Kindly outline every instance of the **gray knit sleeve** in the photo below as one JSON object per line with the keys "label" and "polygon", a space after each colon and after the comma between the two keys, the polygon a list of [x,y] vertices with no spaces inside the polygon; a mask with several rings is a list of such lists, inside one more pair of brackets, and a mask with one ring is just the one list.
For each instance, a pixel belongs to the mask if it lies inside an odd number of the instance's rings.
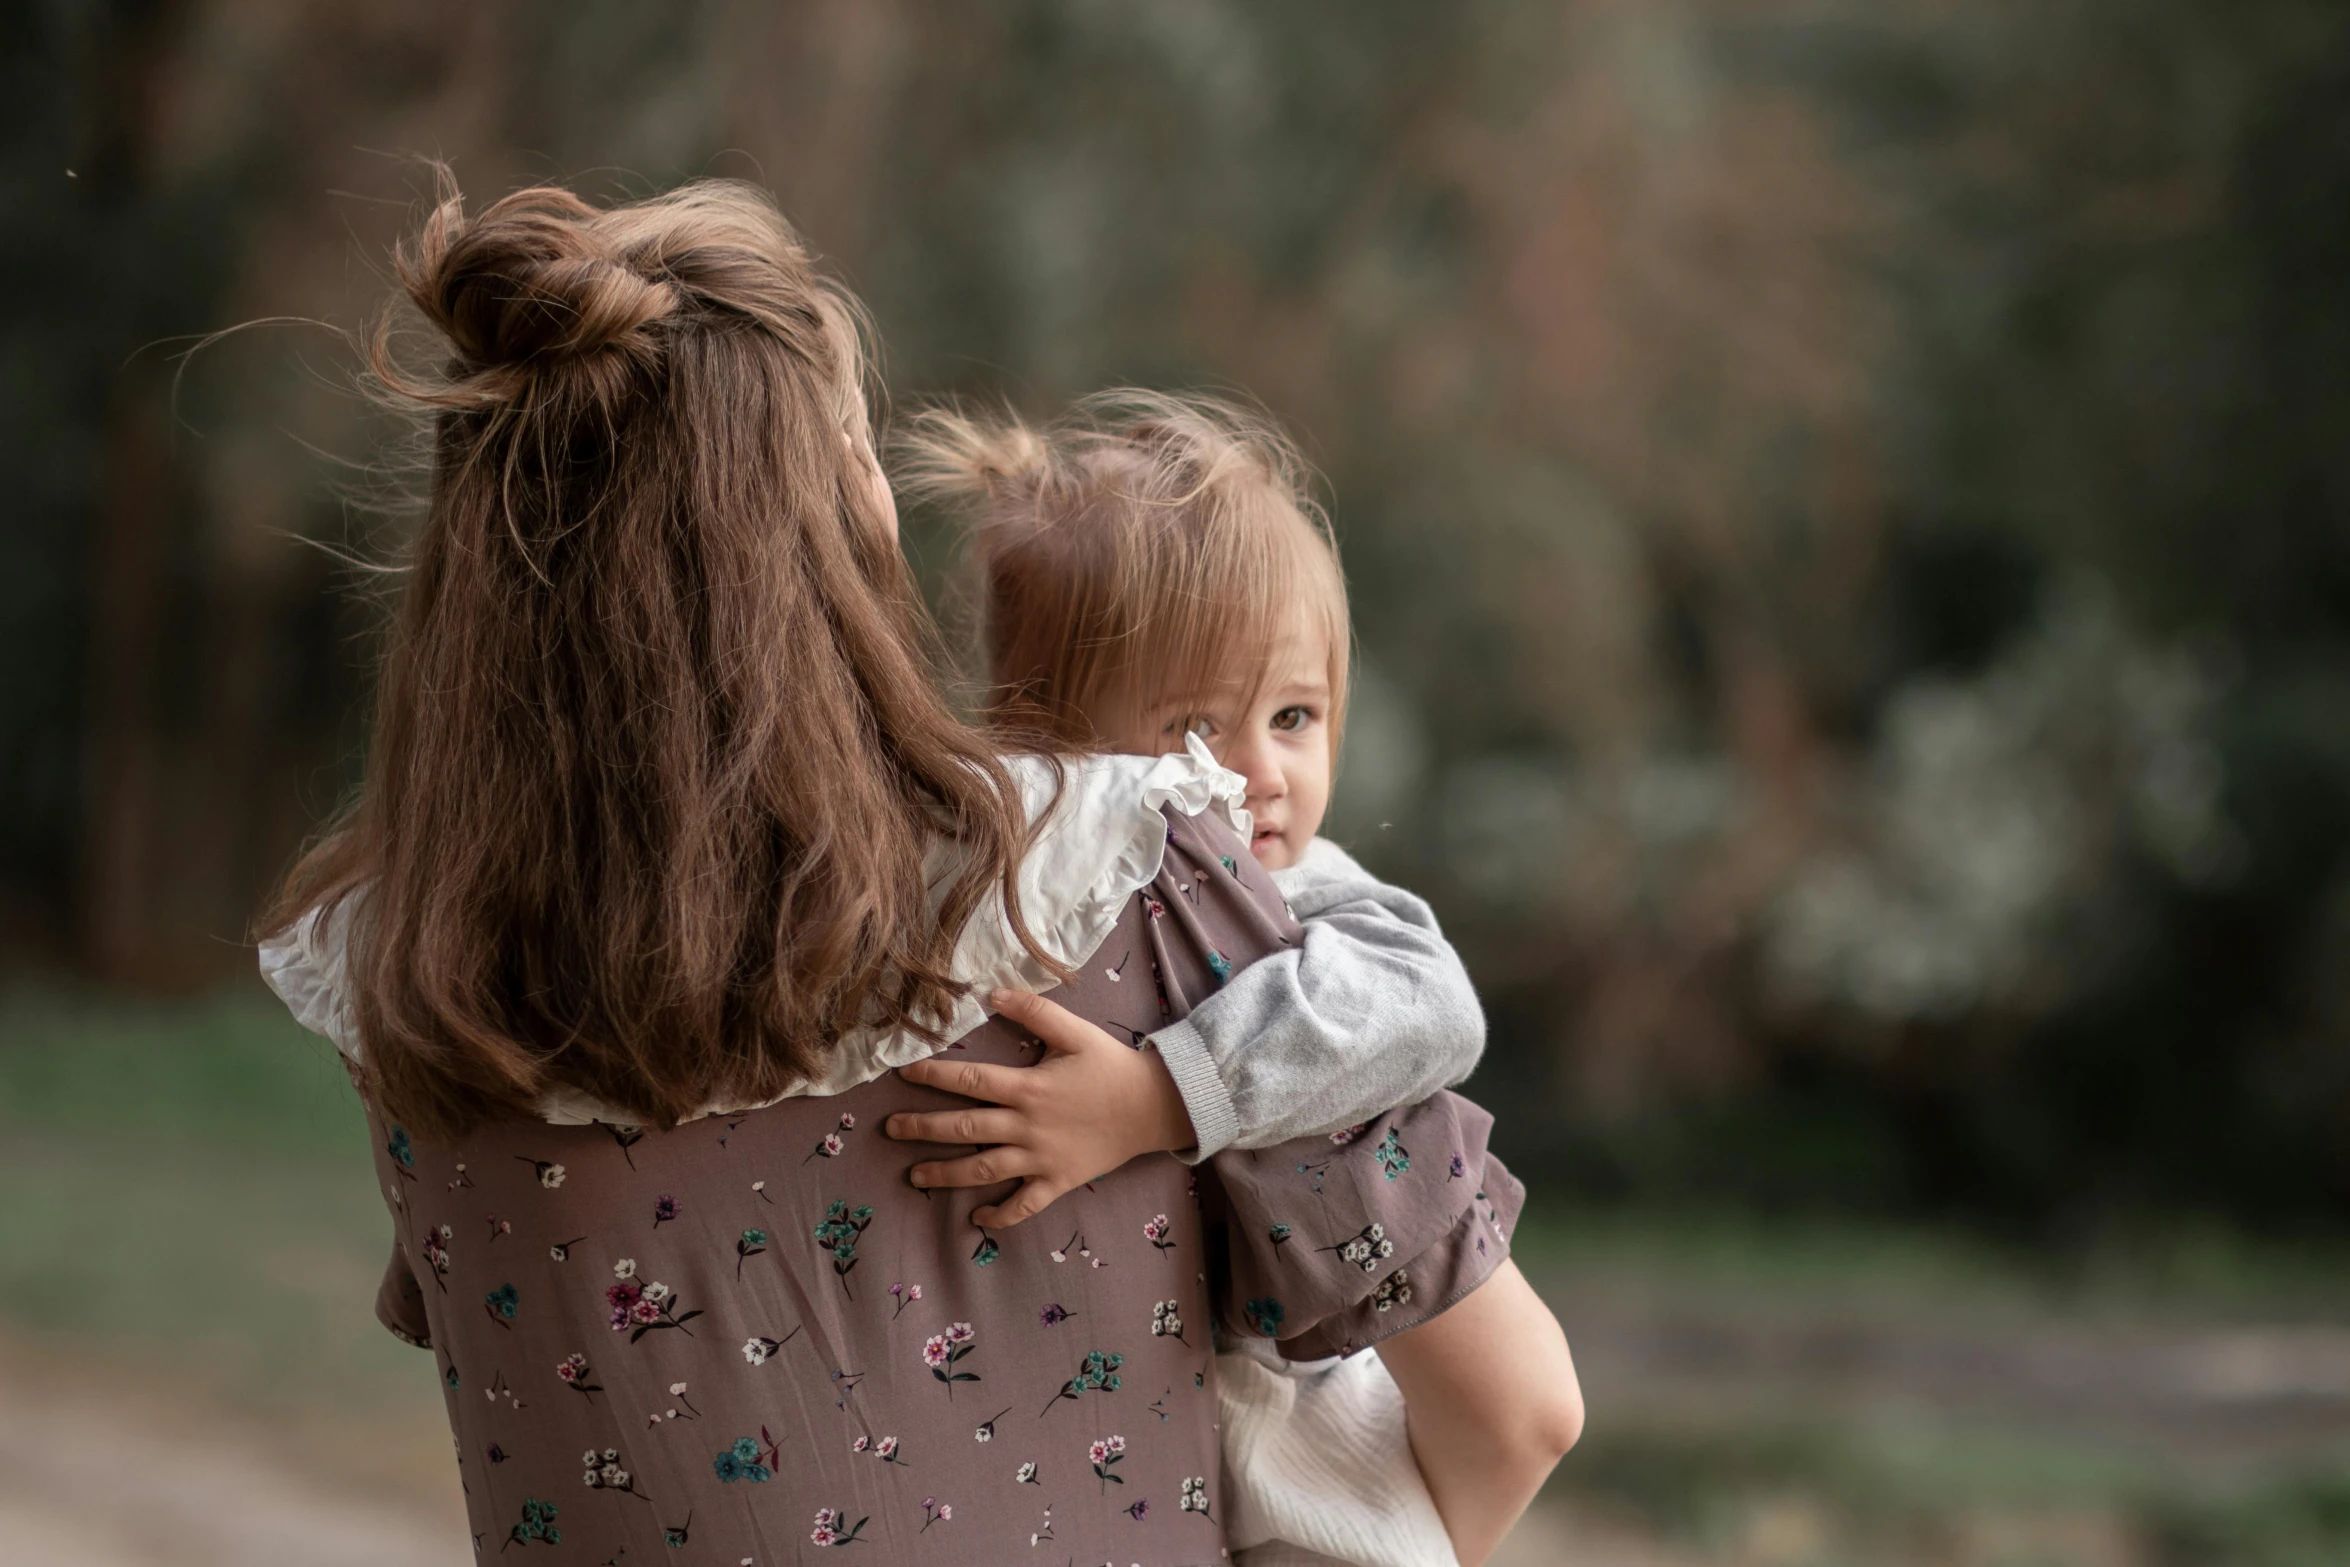
{"label": "gray knit sleeve", "polygon": [[1304,928],[1302,943],[1249,964],[1183,1019],[1151,1035],[1184,1097],[1201,1144],[1185,1159],[1204,1159],[1224,1147],[1256,1148],[1354,1125],[1465,1080],[1481,1056],[1486,1025],[1473,985],[1425,901],[1373,877],[1336,846],[1317,838],[1299,865],[1273,876]]}

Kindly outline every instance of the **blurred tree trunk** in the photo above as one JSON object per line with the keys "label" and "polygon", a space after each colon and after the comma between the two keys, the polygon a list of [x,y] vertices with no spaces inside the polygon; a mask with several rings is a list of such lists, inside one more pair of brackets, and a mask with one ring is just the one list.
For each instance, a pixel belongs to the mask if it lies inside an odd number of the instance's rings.
{"label": "blurred tree trunk", "polygon": [[[161,756],[156,678],[162,650],[171,546],[185,484],[169,436],[169,386],[150,358],[143,356],[118,381],[101,441],[104,466],[90,566],[91,640],[87,742],[89,805],[83,828],[80,927],[85,961],[102,975],[121,978],[150,976],[156,959],[155,882],[166,780]],[[192,10],[183,0],[136,0],[113,9],[91,56],[86,143],[93,151],[81,176],[102,233],[135,234],[139,208],[152,199],[167,74]],[[124,301],[133,323],[147,313]]]}

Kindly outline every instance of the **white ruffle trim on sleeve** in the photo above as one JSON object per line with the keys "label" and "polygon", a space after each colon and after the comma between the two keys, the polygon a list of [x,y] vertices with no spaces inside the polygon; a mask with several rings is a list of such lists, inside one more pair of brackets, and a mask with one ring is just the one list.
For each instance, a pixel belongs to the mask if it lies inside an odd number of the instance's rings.
{"label": "white ruffle trim on sleeve", "polygon": [[[1005,758],[1037,827],[1018,879],[1021,907],[1037,943],[1064,967],[1080,967],[1110,934],[1127,898],[1156,878],[1168,835],[1162,809],[1186,816],[1213,810],[1246,842],[1252,832],[1243,779],[1218,765],[1204,743],[1193,734],[1184,753],[1157,757],[1105,756],[1065,759],[1056,803],[1053,764],[1037,756]],[[330,921],[314,911],[259,947],[261,973],[301,1025],[325,1036],[355,1062],[362,1055],[345,983],[344,953],[353,900],[346,900]],[[984,998],[991,988],[1047,991],[1056,981],[1018,939],[1001,899],[990,896],[966,923],[956,945],[950,972],[972,990],[959,1001],[940,1032],[950,1042],[985,1022]],[[838,1043],[826,1072],[773,1099],[753,1104],[713,1103],[699,1117],[743,1112],[790,1097],[839,1094],[934,1052],[939,1047],[900,1027],[856,1030]],[[561,1088],[540,1101],[539,1117],[554,1124],[628,1121],[629,1116],[578,1092]],[[936,882],[952,867],[943,853],[931,868]]]}

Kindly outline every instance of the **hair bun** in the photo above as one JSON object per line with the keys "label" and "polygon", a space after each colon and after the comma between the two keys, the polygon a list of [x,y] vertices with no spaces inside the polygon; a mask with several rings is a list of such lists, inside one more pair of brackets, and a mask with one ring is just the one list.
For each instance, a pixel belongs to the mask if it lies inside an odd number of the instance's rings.
{"label": "hair bun", "polygon": [[642,329],[668,315],[679,303],[680,291],[666,280],[645,276],[610,252],[597,225],[598,211],[566,190],[536,187],[507,196],[471,220],[452,191],[446,190],[412,246],[403,246],[395,259],[401,282],[418,308],[444,332],[466,364],[479,369],[518,368],[618,347],[644,352],[653,345]]}

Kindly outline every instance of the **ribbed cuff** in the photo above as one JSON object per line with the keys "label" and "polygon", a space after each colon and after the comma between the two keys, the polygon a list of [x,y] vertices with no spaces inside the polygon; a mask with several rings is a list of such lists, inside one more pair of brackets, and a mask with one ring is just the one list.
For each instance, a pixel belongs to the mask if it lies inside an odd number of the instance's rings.
{"label": "ribbed cuff", "polygon": [[1195,1148],[1175,1154],[1184,1163],[1199,1163],[1232,1144],[1239,1132],[1236,1107],[1201,1034],[1188,1020],[1181,1020],[1149,1036],[1173,1078],[1190,1117],[1197,1141]]}

